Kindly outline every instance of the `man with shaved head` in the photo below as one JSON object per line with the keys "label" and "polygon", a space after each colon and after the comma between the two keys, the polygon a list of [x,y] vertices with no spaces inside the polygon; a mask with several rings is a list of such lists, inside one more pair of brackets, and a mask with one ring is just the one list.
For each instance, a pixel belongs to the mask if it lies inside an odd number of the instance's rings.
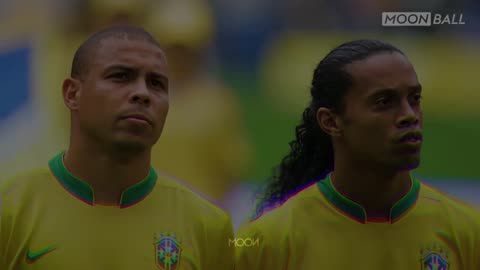
{"label": "man with shaved head", "polygon": [[71,112],[71,132],[69,148],[51,159],[47,168],[27,172],[11,179],[0,191],[0,270],[35,269],[103,270],[111,269],[233,269],[233,252],[229,246],[229,240],[233,239],[231,220],[227,214],[180,184],[158,174],[150,165],[152,147],[160,137],[169,108],[169,98],[168,71],[166,57],[160,46],[150,34],[143,29],[132,26],[116,26],[96,33],[81,45],[75,54],[72,65],[71,77],[63,82],[63,94],[64,102]]}

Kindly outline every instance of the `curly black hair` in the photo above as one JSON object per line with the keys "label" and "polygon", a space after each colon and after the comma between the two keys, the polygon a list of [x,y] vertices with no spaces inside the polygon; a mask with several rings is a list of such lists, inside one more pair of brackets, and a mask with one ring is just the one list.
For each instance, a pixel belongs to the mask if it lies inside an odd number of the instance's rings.
{"label": "curly black hair", "polygon": [[354,40],[340,45],[329,52],[317,66],[314,72],[311,87],[311,101],[308,107],[304,110],[301,122],[295,129],[295,139],[289,143],[290,151],[273,171],[272,175],[257,195],[257,202],[253,218],[257,218],[266,211],[282,204],[291,196],[321,179],[334,169],[333,148],[330,136],[323,131],[317,124],[316,115],[317,110],[322,107],[328,108],[337,113],[342,113],[345,107],[344,96],[352,85],[351,75],[345,70],[345,66],[355,61],[360,61],[377,54],[397,52],[404,55],[399,49],[390,44],[377,40]]}

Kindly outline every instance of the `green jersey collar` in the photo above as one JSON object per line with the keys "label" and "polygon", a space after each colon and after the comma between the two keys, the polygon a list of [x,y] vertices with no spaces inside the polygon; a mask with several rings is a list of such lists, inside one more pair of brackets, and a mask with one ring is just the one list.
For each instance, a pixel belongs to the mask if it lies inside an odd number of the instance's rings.
{"label": "green jersey collar", "polygon": [[[63,162],[63,151],[61,153],[52,158],[49,162],[50,169],[62,186],[74,196],[88,204],[93,205],[95,204],[93,188],[87,183],[71,174],[65,166]],[[151,166],[149,173],[145,179],[131,186],[124,191],[121,196],[119,207],[124,208],[128,207],[142,200],[152,191],[157,179],[157,175],[154,169]]]}
{"label": "green jersey collar", "polygon": [[[367,223],[367,217],[365,209],[357,203],[347,198],[337,191],[333,185],[330,178],[330,173],[326,178],[318,182],[317,185],[320,191],[332,205],[348,216],[361,223]],[[393,223],[406,213],[416,202],[419,194],[420,186],[420,181],[413,177],[411,177],[412,184],[410,190],[399,200],[394,204],[390,210],[390,217],[388,222]]]}

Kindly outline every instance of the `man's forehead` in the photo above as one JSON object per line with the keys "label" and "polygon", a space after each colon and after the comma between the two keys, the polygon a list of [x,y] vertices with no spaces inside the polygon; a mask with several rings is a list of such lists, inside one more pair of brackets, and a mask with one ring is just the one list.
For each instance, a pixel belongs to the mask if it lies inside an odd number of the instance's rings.
{"label": "man's forehead", "polygon": [[376,54],[362,60],[356,61],[348,65],[347,64],[347,68],[353,76],[373,78],[378,77],[378,75],[389,75],[396,72],[401,71],[405,71],[409,72],[413,70],[412,65],[405,56],[396,52],[392,53],[386,52],[384,53]]}
{"label": "man's forehead", "polygon": [[136,53],[149,54],[161,58],[165,60],[166,57],[164,52],[159,46],[159,45],[145,39],[135,39],[115,37],[108,37],[101,40],[98,45],[96,50],[99,54],[103,55],[107,54],[119,54],[121,55],[129,52],[132,53]]}
{"label": "man's forehead", "polygon": [[158,65],[162,66],[166,65],[166,56],[162,49],[157,45],[147,40],[127,39],[114,37],[110,37],[101,41],[96,50],[96,53],[93,54],[94,58],[94,62],[108,64],[105,62],[129,62],[134,57],[140,57],[147,60],[158,62]]}
{"label": "man's forehead", "polygon": [[381,88],[396,88],[402,84],[406,84],[410,86],[416,85],[418,83],[415,71],[412,65],[405,56],[399,53],[384,53],[372,56],[364,60],[355,62],[346,67],[347,71],[351,74],[354,86],[359,86],[366,87],[371,90]]}

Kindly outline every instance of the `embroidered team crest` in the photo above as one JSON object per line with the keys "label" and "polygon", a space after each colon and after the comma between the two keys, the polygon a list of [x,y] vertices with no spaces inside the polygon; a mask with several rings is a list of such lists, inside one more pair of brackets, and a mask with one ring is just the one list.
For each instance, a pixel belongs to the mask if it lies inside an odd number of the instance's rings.
{"label": "embroidered team crest", "polygon": [[174,234],[165,233],[159,234],[155,233],[154,237],[154,241],[155,255],[156,265],[162,270],[173,270],[178,269],[182,250],[180,243]]}
{"label": "embroidered team crest", "polygon": [[443,246],[435,244],[431,245],[427,245],[425,248],[421,248],[420,252],[420,256],[421,270],[449,270],[449,253]]}

